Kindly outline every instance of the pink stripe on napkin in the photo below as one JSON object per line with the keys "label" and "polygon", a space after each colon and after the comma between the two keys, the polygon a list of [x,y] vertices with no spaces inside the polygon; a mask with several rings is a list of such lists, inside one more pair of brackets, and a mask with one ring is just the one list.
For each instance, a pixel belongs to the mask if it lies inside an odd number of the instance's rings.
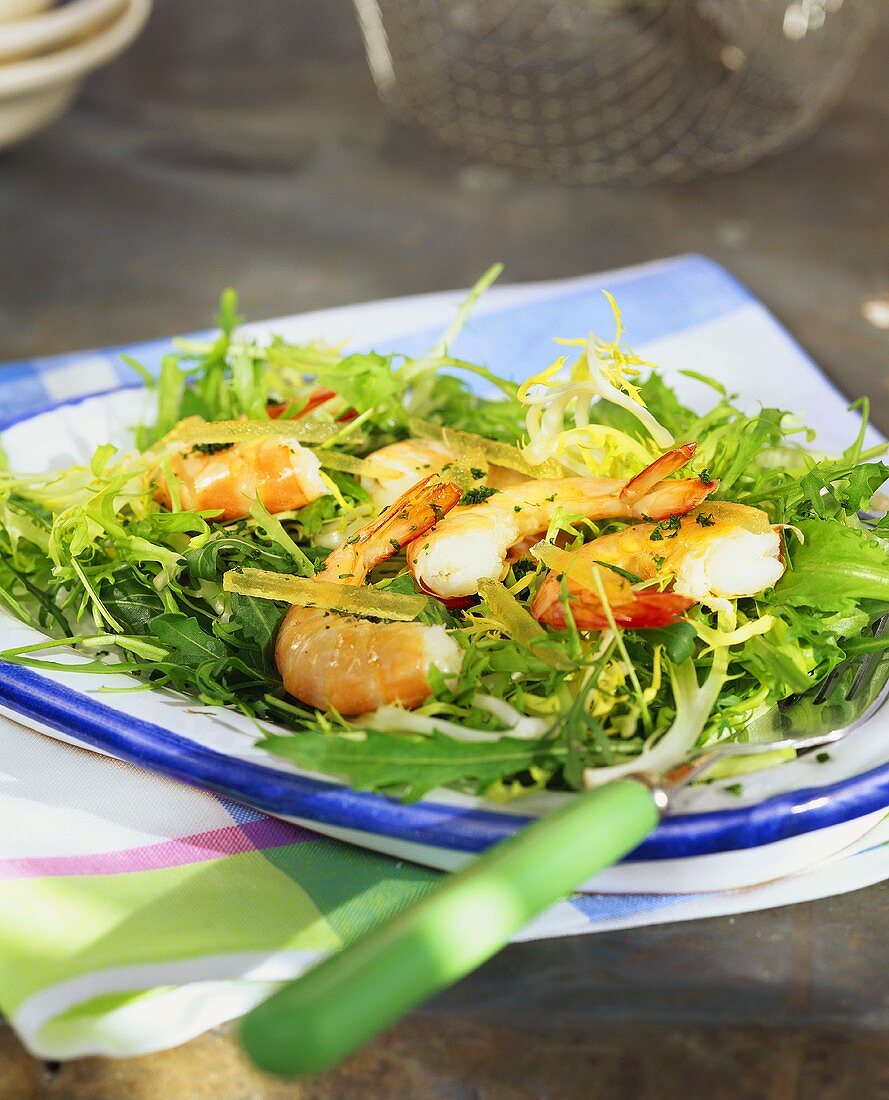
{"label": "pink stripe on napkin", "polygon": [[11,879],[113,874],[154,870],[208,861],[230,855],[267,848],[274,848],[316,839],[313,833],[294,825],[268,818],[174,839],[143,847],[109,852],[64,856],[54,856],[0,860],[0,879]]}

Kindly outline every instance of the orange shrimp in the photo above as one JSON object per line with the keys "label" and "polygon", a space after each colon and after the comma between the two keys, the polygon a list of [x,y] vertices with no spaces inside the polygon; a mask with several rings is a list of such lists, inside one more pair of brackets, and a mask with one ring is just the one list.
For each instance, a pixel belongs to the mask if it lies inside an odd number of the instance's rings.
{"label": "orange shrimp", "polygon": [[[360,481],[378,508],[386,507],[397,497],[424,476],[441,472],[448,464],[458,460],[463,456],[440,441],[415,438],[408,438],[385,446],[366,456],[381,467],[386,467],[392,471],[392,476],[381,478],[362,477]],[[490,465],[483,479],[479,479],[479,485],[487,485],[500,489],[528,480],[525,475],[503,467]]]}
{"label": "orange shrimp", "polygon": [[[176,483],[180,507],[186,510],[221,512],[218,518],[222,523],[248,516],[252,503],[257,499],[272,513],[297,509],[329,493],[329,488],[320,474],[320,464],[313,453],[295,442],[284,442],[270,438],[257,441],[196,447],[174,454],[168,462]],[[172,496],[165,476],[157,471],[155,500],[171,508]]]}
{"label": "orange shrimp", "polygon": [[[385,704],[398,703],[407,708],[417,707],[430,695],[429,671],[433,664],[445,675],[459,671],[461,651],[442,626],[430,626],[415,622],[377,622],[318,608],[293,606],[284,618],[276,643],[276,663],[287,691],[302,702],[319,709],[334,709],[346,716],[374,711]],[[379,516],[330,554],[318,578],[361,585],[372,568],[428,531],[461,497],[460,487],[431,475],[410,489]]]}
{"label": "orange shrimp", "polygon": [[[565,557],[567,568],[552,570],[532,601],[531,612],[538,620],[556,628],[566,626],[566,613],[562,598],[562,577],[567,575],[567,598],[577,628],[600,631],[610,625],[601,597],[603,593],[617,626],[639,629],[659,627],[672,623],[697,601],[718,608],[728,606],[728,600],[756,595],[776,583],[783,573],[779,536],[762,510],[727,502],[714,502],[669,524],[640,523],[591,541]],[[631,581],[607,566],[615,566],[645,580],[661,578],[671,583],[671,591],[637,590]]]}
{"label": "orange shrimp", "polygon": [[479,504],[457,508],[424,539],[414,542],[408,552],[408,562],[415,579],[422,590],[446,599],[475,595],[481,579],[500,580],[506,575],[510,549],[532,535],[545,531],[557,511],[598,519],[650,517],[660,519],[689,512],[719,486],[715,480],[704,484],[700,479],[664,480],[668,475],[685,465],[693,455],[697,446],[692,442],[664,454],[631,480],[579,477],[532,480],[502,489]]}

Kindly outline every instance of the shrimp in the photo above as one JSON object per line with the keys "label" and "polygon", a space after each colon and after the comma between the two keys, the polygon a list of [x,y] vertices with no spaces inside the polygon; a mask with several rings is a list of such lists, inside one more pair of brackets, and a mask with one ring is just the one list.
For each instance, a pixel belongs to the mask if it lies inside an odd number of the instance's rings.
{"label": "shrimp", "polygon": [[[568,569],[551,571],[531,603],[532,614],[540,621],[557,628],[566,626],[566,613],[561,597],[561,576],[567,576],[567,597],[574,622],[582,630],[603,630],[610,624],[600,595],[604,593],[614,620],[619,626],[640,629],[669,625],[697,601],[715,608],[727,608],[729,600],[757,594],[774,585],[784,572],[778,533],[762,510],[734,503],[714,502],[666,525],[645,522],[593,540],[567,556]],[[636,590],[632,582],[607,566],[615,566],[645,580],[672,579],[671,591]]]}
{"label": "shrimp", "polygon": [[421,589],[437,596],[449,599],[474,595],[481,579],[501,580],[507,573],[509,549],[529,536],[545,531],[557,511],[584,516],[591,519],[651,518],[658,519],[683,514],[700,504],[719,484],[715,481],[705,483],[698,479],[664,480],[669,474],[687,464],[697,447],[693,442],[666,453],[630,480],[579,477],[531,480],[499,491],[480,504],[456,508],[427,537],[414,543],[407,553],[410,570]]}
{"label": "shrimp", "polygon": [[[334,709],[343,715],[355,715],[375,710],[386,704],[398,703],[409,709],[420,705],[430,694],[429,670],[433,665],[446,676],[458,673],[462,655],[458,645],[440,625],[430,626],[415,622],[376,622],[318,608],[293,606],[284,618],[276,643],[276,663],[287,691],[302,702],[320,709]],[[411,488],[385,511],[330,554],[317,577],[360,586],[372,568],[427,531],[460,499],[460,487],[432,475]]]}
{"label": "shrimp", "polygon": [[[251,442],[197,446],[172,455],[169,462],[180,506],[186,510],[219,512],[220,522],[232,521],[249,515],[251,504],[257,499],[272,513],[297,509],[329,493],[329,487],[320,474],[320,464],[314,453],[295,442],[284,442],[270,438]],[[156,485],[155,500],[168,507],[172,505],[171,489],[164,474],[159,471],[154,474]]]}
{"label": "shrimp", "polygon": [[[462,456],[439,441],[420,439],[405,439],[385,446],[367,456],[371,460],[398,473],[391,477],[381,478],[361,477],[361,483],[378,509],[386,507],[424,476],[439,473],[450,463],[458,460]],[[505,467],[489,466],[486,475],[479,483],[500,489],[527,480],[525,476]]]}

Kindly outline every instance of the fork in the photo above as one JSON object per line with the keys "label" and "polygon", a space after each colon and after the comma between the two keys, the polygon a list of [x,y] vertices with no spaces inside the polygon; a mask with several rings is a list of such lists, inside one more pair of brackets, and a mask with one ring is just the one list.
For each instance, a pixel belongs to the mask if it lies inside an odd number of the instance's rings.
{"label": "fork", "polygon": [[[584,792],[568,804],[492,848],[418,902],[287,985],[251,1011],[242,1022],[241,1039],[248,1054],[264,1070],[283,1075],[306,1075],[332,1068],[382,1030],[432,995],[471,972],[503,947],[528,921],[598,872],[627,855],[655,829],[670,805],[670,796],[728,757],[790,748],[800,754],[838,742],[873,716],[889,695],[889,649],[852,658],[835,670],[816,691],[792,698],[748,730],[749,741],[711,747],[659,778],[642,773]],[[874,636],[884,636],[889,622],[889,612],[876,623]]]}

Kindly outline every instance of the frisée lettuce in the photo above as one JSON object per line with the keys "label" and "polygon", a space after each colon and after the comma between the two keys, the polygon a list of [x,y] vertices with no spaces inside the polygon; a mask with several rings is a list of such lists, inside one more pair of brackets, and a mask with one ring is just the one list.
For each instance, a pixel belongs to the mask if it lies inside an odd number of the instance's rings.
{"label": "fris\u00e9e lettuce", "polygon": [[[135,429],[135,449],[121,454],[98,438],[91,462],[49,474],[0,471],[0,605],[48,639],[1,654],[2,659],[38,668],[56,667],[59,646],[72,646],[92,658],[78,668],[90,674],[127,670],[149,687],[172,689],[206,704],[233,707],[255,722],[267,751],[362,788],[414,799],[441,784],[503,800],[541,789],[580,789],[641,768],[668,769],[698,746],[742,737],[751,718],[784,698],[817,686],[847,655],[886,644],[870,637],[869,625],[889,603],[889,530],[874,497],[887,478],[886,447],[864,448],[867,402],[857,403],[862,428],[841,456],[807,451],[812,436],[790,411],[766,407],[747,413],[717,381],[693,374],[712,401],[703,414],[686,407],[656,369],[625,347],[618,305],[614,340],[589,335],[562,343],[579,349],[518,386],[450,353],[468,308],[498,272],[492,268],[429,355],[415,359],[384,351],[352,353],[328,344],[257,340],[244,335],[233,291],[223,294],[213,340],[180,342],[154,376],[130,362],[156,396],[156,414]],[[545,628],[528,609],[551,564],[585,542],[623,526],[557,512],[541,552],[516,557],[502,582],[483,582],[478,601],[458,609],[418,593],[400,551],[373,572],[364,590],[312,578],[329,552],[376,513],[361,479],[377,473],[373,451],[407,437],[437,440],[458,452],[467,470],[491,461],[530,476],[633,477],[675,441],[697,443],[690,473],[719,489],[711,498],[756,506],[782,533],[785,573],[773,588],[716,611],[695,603],[680,621],[659,629],[581,631],[566,608],[564,629]],[[432,670],[432,696],[413,712],[392,705],[353,720],[304,705],[285,693],[273,654],[280,619],[294,600],[385,618],[387,614],[445,628],[462,649],[462,668],[450,677]],[[272,515],[257,500],[246,517],[230,522],[182,507],[171,475],[170,504],[158,504],[151,481],[172,443],[214,450],[247,438],[291,438],[310,448],[330,492],[302,508]],[[465,379],[479,376],[496,388],[496,398],[479,397]]]}

